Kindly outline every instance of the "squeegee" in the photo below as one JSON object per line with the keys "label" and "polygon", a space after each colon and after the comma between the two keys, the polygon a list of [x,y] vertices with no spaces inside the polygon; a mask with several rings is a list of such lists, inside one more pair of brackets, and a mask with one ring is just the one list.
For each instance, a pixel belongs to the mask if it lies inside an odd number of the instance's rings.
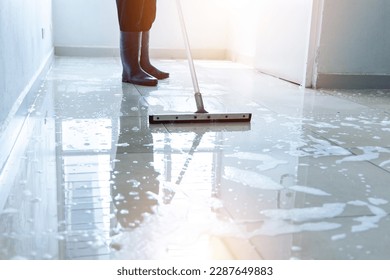
{"label": "squeegee", "polygon": [[197,110],[197,111],[193,113],[161,114],[153,115],[149,115],[149,123],[153,124],[164,123],[194,123],[221,122],[250,122],[252,114],[250,113],[210,113],[205,110],[204,105],[197,78],[194,64],[191,51],[183,14],[180,0],[176,0],[177,9],[178,11],[181,28],[183,35],[185,46],[187,58],[191,74],[192,82],[194,90],[194,94]]}

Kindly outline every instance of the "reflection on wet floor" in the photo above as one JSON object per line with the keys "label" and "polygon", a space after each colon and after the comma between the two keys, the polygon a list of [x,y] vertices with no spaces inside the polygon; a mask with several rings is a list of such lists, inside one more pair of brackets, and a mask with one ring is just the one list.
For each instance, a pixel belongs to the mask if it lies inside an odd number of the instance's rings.
{"label": "reflection on wet floor", "polygon": [[191,82],[185,61],[155,61],[162,68],[171,72],[171,78],[160,82],[155,89],[120,83],[120,63],[118,58],[76,58],[58,57],[41,88],[32,113],[0,178],[0,259],[297,259],[388,259],[390,242],[388,234],[390,203],[389,182],[390,178],[390,91],[319,91],[306,89],[259,73],[242,65],[224,61],[198,61],[196,65],[206,107],[211,112],[253,112],[251,124],[149,125],[147,115],[174,112],[191,112],[195,110]]}

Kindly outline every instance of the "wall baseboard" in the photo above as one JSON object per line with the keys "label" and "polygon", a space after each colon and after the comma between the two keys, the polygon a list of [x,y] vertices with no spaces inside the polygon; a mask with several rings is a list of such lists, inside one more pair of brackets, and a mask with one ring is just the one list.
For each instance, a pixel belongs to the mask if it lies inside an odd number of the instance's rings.
{"label": "wall baseboard", "polygon": [[229,51],[227,53],[227,59],[231,61],[239,63],[250,66],[251,67],[255,67],[255,59],[253,56],[247,55],[241,53]]}
{"label": "wall baseboard", "polygon": [[35,100],[37,95],[38,89],[50,68],[54,57],[54,48],[42,62],[40,66],[32,77],[29,82],[19,96],[11,110],[6,120],[1,124],[0,135],[0,176],[14,147],[14,144],[25,124],[25,122],[30,113],[29,111]]}
{"label": "wall baseboard", "polygon": [[66,56],[87,57],[115,57],[119,56],[119,48],[109,47],[91,47],[85,46],[87,47],[65,46],[56,46],[55,49],[55,55],[58,56]]}
{"label": "wall baseboard", "polygon": [[390,75],[370,75],[372,74],[364,75],[356,75],[334,74],[319,74],[316,83],[315,88],[345,89],[390,89]]}
{"label": "wall baseboard", "polygon": [[[228,55],[226,50],[222,49],[192,49],[191,52],[193,59],[216,60],[224,60],[228,59]],[[150,52],[151,57],[157,59],[187,59],[186,52],[184,49],[151,49]]]}
{"label": "wall baseboard", "polygon": [[[60,56],[71,56],[94,57],[119,57],[120,53],[119,48],[107,47],[90,47],[56,46],[55,49],[55,55]],[[195,49],[191,51],[194,59],[224,60],[228,57],[226,50],[222,49]],[[155,59],[186,59],[186,53],[184,49],[150,49],[150,56]]]}

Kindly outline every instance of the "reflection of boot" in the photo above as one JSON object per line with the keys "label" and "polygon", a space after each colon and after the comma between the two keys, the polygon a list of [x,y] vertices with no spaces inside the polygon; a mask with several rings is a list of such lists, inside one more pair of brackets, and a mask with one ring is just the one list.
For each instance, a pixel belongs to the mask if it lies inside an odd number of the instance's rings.
{"label": "reflection of boot", "polygon": [[140,39],[140,32],[121,32],[120,43],[120,51],[123,68],[122,81],[125,82],[139,85],[150,86],[157,86],[157,79],[144,72],[140,66],[139,61]]}
{"label": "reflection of boot", "polygon": [[160,80],[165,79],[169,77],[169,73],[164,72],[159,70],[152,65],[151,64],[149,56],[149,31],[146,31],[142,32],[142,38],[141,51],[140,64],[143,70],[147,72],[149,74]]}

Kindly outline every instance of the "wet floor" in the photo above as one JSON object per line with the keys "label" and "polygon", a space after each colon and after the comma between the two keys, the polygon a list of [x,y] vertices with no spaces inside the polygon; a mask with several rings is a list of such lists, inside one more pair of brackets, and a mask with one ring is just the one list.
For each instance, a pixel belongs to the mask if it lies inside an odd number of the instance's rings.
{"label": "wet floor", "polygon": [[119,58],[77,58],[57,57],[48,75],[37,93],[37,99],[0,178],[0,259],[351,259],[390,259],[390,202],[390,90],[318,91],[308,89],[259,73],[248,67],[224,61],[197,61],[196,66],[206,108],[209,112],[249,112],[253,114],[251,123],[166,125],[149,125],[147,115],[152,114],[195,111],[195,105],[190,75],[186,61],[154,61],[159,67],[170,72],[172,77],[151,88],[120,83],[121,69]]}

